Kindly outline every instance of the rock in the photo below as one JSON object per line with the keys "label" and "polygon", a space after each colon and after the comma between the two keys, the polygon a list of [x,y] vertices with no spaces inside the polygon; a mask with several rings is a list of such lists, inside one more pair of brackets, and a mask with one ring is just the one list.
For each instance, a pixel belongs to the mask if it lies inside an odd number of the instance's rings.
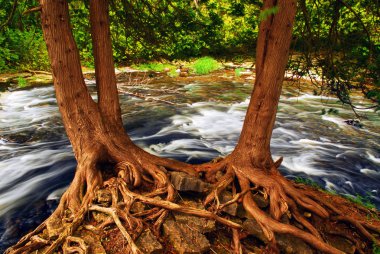
{"label": "rock", "polygon": [[239,204],[238,206],[237,213],[237,217],[244,219],[244,218],[247,219],[253,219],[253,217],[244,209],[243,205]]}
{"label": "rock", "polygon": [[349,120],[345,120],[344,122],[349,125],[360,128],[364,127],[363,126],[362,124],[359,120],[355,119],[347,119]]}
{"label": "rock", "polygon": [[[228,214],[233,215],[231,216],[236,216],[237,215],[238,207],[238,203],[234,202],[236,203],[234,203],[223,208],[222,211],[226,212]],[[233,196],[231,192],[227,191],[225,191],[221,193],[219,199],[220,197],[220,200],[221,204],[225,203],[231,200],[232,200]]]}
{"label": "rock", "polygon": [[281,253],[292,254],[312,254],[314,253],[311,247],[301,240],[300,239],[287,234],[277,234],[275,235],[278,246],[280,247]]}
{"label": "rock", "polygon": [[101,243],[100,240],[99,236],[90,231],[86,230],[81,230],[79,234],[80,238],[81,236],[85,242],[88,246],[89,247],[88,252],[88,253],[105,254],[106,254],[106,252]]}
{"label": "rock", "polygon": [[53,84],[53,82],[52,75],[44,74],[37,74],[30,77],[27,77],[26,80],[28,84],[28,87],[32,87],[44,85],[48,85]]}
{"label": "rock", "polygon": [[[308,245],[298,238],[285,234],[275,234],[276,240],[278,245],[281,250],[281,253],[293,254],[312,254],[313,250]],[[243,228],[248,234],[252,235],[265,243],[268,243],[268,240],[264,234],[263,231],[255,219],[247,219],[243,224]]]}
{"label": "rock", "polygon": [[96,198],[98,203],[111,203],[112,201],[112,196],[110,192],[110,191],[103,189],[99,189],[101,190],[98,190],[96,194]]}
{"label": "rock", "polygon": [[143,253],[151,254],[155,254],[162,253],[163,251],[163,247],[160,243],[152,233],[149,229],[147,229],[140,235],[136,242],[136,244]]}
{"label": "rock", "polygon": [[207,191],[210,185],[204,182],[198,178],[194,176],[192,176],[182,172],[173,172],[169,175],[171,176],[170,178],[171,182],[176,190],[181,191],[207,192],[205,191]]}
{"label": "rock", "polygon": [[259,194],[255,194],[257,195],[253,195],[253,199],[259,208],[266,208],[269,204],[269,199],[265,199],[263,195]]}
{"label": "rock", "polygon": [[189,226],[180,223],[176,223],[174,220],[169,219],[164,222],[163,227],[164,234],[172,245],[176,252],[176,253],[183,254],[200,253],[204,253],[208,251],[211,247],[210,243],[205,236],[198,231],[190,228]]}
{"label": "rock", "polygon": [[267,244],[268,240],[264,234],[264,233],[257,221],[254,219],[248,219],[242,224],[243,228],[248,234],[252,235]]}
{"label": "rock", "polygon": [[[201,233],[205,233],[215,231],[216,227],[215,225],[215,221],[186,214],[183,213],[173,212],[174,217],[176,222],[187,226]],[[199,202],[199,203],[192,201],[185,201],[187,200],[180,202],[180,205],[188,207],[191,207],[200,209],[204,209],[204,208],[203,204]]]}
{"label": "rock", "polygon": [[144,204],[140,202],[134,202],[130,210],[133,213],[139,213],[144,211],[146,207],[145,204]]}
{"label": "rock", "polygon": [[334,247],[344,252],[344,253],[353,254],[355,253],[356,249],[355,245],[347,239],[340,236],[332,235],[328,235],[327,238],[327,242],[333,246]]}
{"label": "rock", "polygon": [[289,218],[290,220],[291,215],[289,211],[286,212],[288,213],[283,214],[280,219],[281,222],[285,224],[289,224],[290,223]]}

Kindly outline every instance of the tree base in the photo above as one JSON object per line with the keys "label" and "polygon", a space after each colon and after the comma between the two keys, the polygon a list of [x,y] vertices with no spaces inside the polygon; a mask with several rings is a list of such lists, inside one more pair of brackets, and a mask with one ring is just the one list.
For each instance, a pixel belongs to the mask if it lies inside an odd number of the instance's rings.
{"label": "tree base", "polygon": [[[330,239],[337,238],[348,243],[358,253],[370,253],[374,243],[378,243],[380,231],[380,221],[364,219],[369,215],[377,219],[380,213],[355,206],[344,199],[324,193],[306,186],[292,183],[281,176],[277,170],[281,161],[276,162],[269,170],[264,170],[240,166],[229,157],[220,161],[195,167],[153,157],[140,152],[133,159],[119,162],[108,171],[103,169],[103,175],[90,163],[79,163],[75,179],[62,198],[57,210],[35,230],[21,239],[16,245],[8,249],[5,253],[102,253],[103,249],[107,253],[149,253],[139,242],[143,234],[147,234],[164,244],[164,253],[172,253],[183,252],[179,248],[178,240],[172,239],[167,231],[170,226],[164,225],[164,235],[162,235],[162,224],[178,223],[174,228],[180,228],[180,224],[175,215],[184,214],[215,221],[220,230],[215,230],[207,233],[215,248],[228,234],[232,242],[224,248],[235,253],[244,253],[251,249],[253,243],[264,253],[279,253],[280,249],[292,249],[292,243],[298,241],[313,253],[312,249],[328,253],[345,253]],[[214,182],[206,193],[188,193],[190,198],[197,201],[195,207],[183,203],[182,195],[187,195],[170,182],[166,168],[174,170],[180,170],[194,175],[193,167],[205,181]],[[230,193],[227,199],[222,197],[225,192]],[[284,236],[291,237],[291,241],[284,240]],[[231,207],[235,207],[236,211],[231,213]],[[116,246],[119,252],[112,251]],[[195,176],[188,176],[199,181]],[[196,232],[192,229],[188,234]]]}

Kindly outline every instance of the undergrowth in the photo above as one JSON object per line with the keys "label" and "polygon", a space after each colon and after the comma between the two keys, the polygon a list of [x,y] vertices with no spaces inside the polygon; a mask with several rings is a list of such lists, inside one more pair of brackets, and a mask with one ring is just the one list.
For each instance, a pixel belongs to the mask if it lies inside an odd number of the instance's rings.
{"label": "undergrowth", "polygon": [[17,84],[19,88],[25,88],[27,85],[27,81],[26,79],[22,77],[18,77],[17,80]]}
{"label": "undergrowth", "polygon": [[213,71],[218,70],[221,66],[221,64],[217,61],[211,57],[202,57],[195,61],[192,67],[192,68],[197,75],[203,75],[208,74]]}

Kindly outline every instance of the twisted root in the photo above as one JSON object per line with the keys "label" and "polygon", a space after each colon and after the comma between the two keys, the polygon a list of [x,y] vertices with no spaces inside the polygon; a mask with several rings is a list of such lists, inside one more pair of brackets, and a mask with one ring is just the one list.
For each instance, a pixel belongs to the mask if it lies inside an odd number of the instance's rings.
{"label": "twisted root", "polygon": [[[230,228],[232,232],[232,245],[234,253],[238,254],[242,253],[242,246],[240,242],[242,225],[220,215],[221,211],[226,207],[235,203],[242,203],[243,207],[257,222],[268,240],[271,250],[276,251],[276,239],[275,234],[289,234],[301,239],[318,250],[333,254],[340,254],[341,252],[325,242],[320,231],[302,214],[301,210],[306,210],[324,219],[346,222],[355,227],[363,237],[377,244],[377,240],[369,231],[379,233],[380,229],[366,222],[355,220],[345,215],[338,209],[314,193],[297,187],[280,175],[277,168],[281,162],[277,162],[268,170],[239,165],[226,159],[210,164],[194,167],[175,162],[162,159],[152,159],[152,157],[137,156],[133,159],[121,160],[115,163],[114,170],[117,174],[103,182],[102,176],[93,163],[79,164],[75,178],[72,184],[63,196],[57,209],[51,217],[32,232],[24,237],[5,253],[29,253],[37,250],[43,253],[52,253],[58,250],[62,253],[89,253],[88,244],[77,233],[80,225],[87,229],[98,232],[108,226],[114,224],[128,243],[128,251],[135,254],[142,253],[135,241],[143,231],[146,222],[151,221],[153,232],[156,236],[160,236],[160,229],[170,210],[213,220]],[[213,188],[204,200],[204,205],[210,208],[207,210],[182,206],[175,203],[176,197],[176,192],[169,181],[166,170],[176,170],[176,166],[181,171],[194,175],[205,172],[205,177],[214,183]],[[253,196],[253,192],[260,192],[269,199],[269,211],[265,212],[256,205]],[[108,217],[103,222],[96,225],[91,225],[85,216],[94,212],[101,213]],[[46,235],[46,231],[50,230],[49,225],[58,219],[62,222],[62,227],[57,237]],[[101,189],[109,191],[111,197],[109,203],[98,203],[94,195]],[[218,196],[232,185],[234,197],[225,203],[221,204]],[[282,216],[289,213],[306,231],[292,225],[279,222]],[[135,213],[131,212],[132,205],[137,201],[150,205],[151,209]],[[215,176],[218,171],[225,173],[217,181]],[[144,189],[149,189],[149,192],[143,192]]]}

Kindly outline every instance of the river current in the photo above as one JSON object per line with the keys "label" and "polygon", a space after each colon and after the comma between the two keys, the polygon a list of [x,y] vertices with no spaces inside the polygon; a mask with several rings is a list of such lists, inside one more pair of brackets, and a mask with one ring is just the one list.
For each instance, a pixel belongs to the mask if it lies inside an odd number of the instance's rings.
{"label": "river current", "polygon": [[[56,103],[53,87],[40,87],[27,90],[0,92],[0,251],[3,251],[29,230],[35,227],[53,211],[62,193],[68,186],[73,177],[76,163],[62,124]],[[323,96],[315,96],[288,85],[283,91],[271,144],[272,152],[275,158],[284,156],[281,171],[288,178],[302,177],[311,179],[324,188],[335,191],[340,194],[367,196],[380,209],[380,115],[370,110],[358,111],[364,117],[362,121],[363,127],[349,125],[343,121],[354,117],[353,112],[347,107],[342,106],[335,98]],[[222,80],[206,81],[194,81],[190,82],[180,81],[172,82],[162,81],[141,85],[119,84],[121,91],[129,91],[129,94],[120,93],[124,123],[128,133],[137,144],[152,153],[192,163],[200,163],[208,161],[214,157],[226,155],[232,151],[238,139],[248,104],[252,84],[248,83]],[[131,92],[143,94],[146,100],[130,96]],[[88,85],[92,91],[95,83],[88,81]],[[323,108],[327,113],[321,114]]]}

